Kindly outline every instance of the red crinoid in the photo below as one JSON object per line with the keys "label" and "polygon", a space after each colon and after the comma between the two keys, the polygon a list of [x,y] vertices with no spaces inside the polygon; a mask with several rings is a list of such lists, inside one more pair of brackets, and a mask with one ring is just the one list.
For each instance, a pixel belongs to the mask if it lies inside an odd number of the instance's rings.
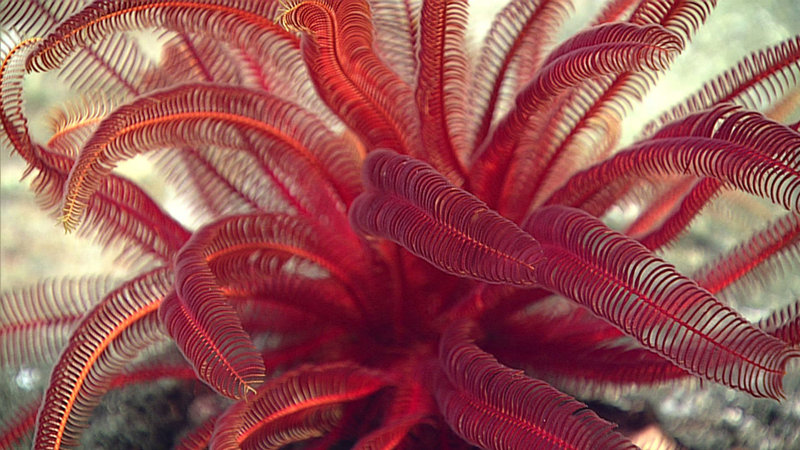
{"label": "red crinoid", "polygon": [[[798,356],[800,321],[797,302],[754,325],[714,295],[741,280],[747,282],[797,262],[800,224],[800,132],[787,111],[797,108],[800,35],[751,56],[655,123],[637,143],[618,149],[621,116],[681,51],[714,7],[714,0],[618,0],[609,2],[589,27],[556,46],[553,37],[570,11],[569,0],[513,0],[498,14],[477,59],[465,49],[467,1],[315,0],[99,0],[84,6],[81,1],[7,0],[0,9],[5,57],[0,68],[2,140],[27,162],[35,190],[46,207],[58,209],[66,230],[81,229],[145,267],[120,284],[97,278],[45,283],[4,295],[0,329],[4,368],[57,359],[34,426],[34,407],[6,425],[6,444],[33,427],[36,449],[77,445],[93,408],[108,390],[134,381],[194,377],[232,401],[179,443],[184,448],[269,448],[300,442],[311,447],[404,448],[627,448],[633,445],[622,432],[555,386],[603,388],[691,379],[709,380],[760,397],[780,399],[787,362]],[[781,216],[707,268],[687,278],[659,256],[714,197],[740,190],[775,203]],[[30,138],[24,110],[22,80],[27,72],[59,70],[90,100],[62,115],[46,145]],[[193,230],[173,218],[134,183],[113,173],[118,162],[157,149],[170,180],[193,202],[202,223]],[[127,30],[164,29],[161,63],[151,65]],[[172,340],[185,358],[179,364],[133,361],[147,348]],[[638,207],[636,220],[615,232],[600,219],[619,203]]]}

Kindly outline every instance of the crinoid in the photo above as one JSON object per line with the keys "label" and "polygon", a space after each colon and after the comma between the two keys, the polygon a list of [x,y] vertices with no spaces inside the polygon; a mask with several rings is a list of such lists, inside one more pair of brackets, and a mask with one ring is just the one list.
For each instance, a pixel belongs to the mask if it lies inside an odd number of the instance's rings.
{"label": "crinoid", "polygon": [[[633,448],[631,437],[569,394],[700,380],[776,401],[784,397],[783,378],[800,342],[800,308],[793,298],[755,324],[734,309],[736,288],[796,277],[800,226],[800,127],[797,115],[800,36],[789,37],[746,58],[646,127],[639,139],[621,142],[622,118],[681,53],[716,5],[704,0],[613,0],[585,28],[560,43],[555,37],[573,10],[568,0],[512,0],[496,17],[479,52],[467,46],[468,4],[461,0],[116,0],[83,1],[6,0],[1,8],[3,60],[0,70],[2,144],[25,161],[34,192],[68,231],[76,230],[121,253],[132,268],[127,278],[87,277],[46,282],[4,293],[0,318],[0,362],[6,370],[53,363],[44,396],[7,421],[0,437],[6,446],[32,430],[35,449],[77,446],[95,407],[108,391],[134,383],[176,378],[187,396],[215,393],[225,400],[206,406],[203,422],[175,442],[181,448],[498,448]],[[668,258],[695,218],[743,193],[768,203],[771,218],[759,219],[751,236],[694,272],[682,273]],[[85,99],[59,113],[49,141],[32,138],[24,105],[23,79],[31,72],[59,72]],[[155,166],[193,208],[193,222],[181,221],[134,182],[114,171],[118,164],[142,154],[155,154]],[[155,62],[143,53],[134,30],[159,36],[161,56]]]}

